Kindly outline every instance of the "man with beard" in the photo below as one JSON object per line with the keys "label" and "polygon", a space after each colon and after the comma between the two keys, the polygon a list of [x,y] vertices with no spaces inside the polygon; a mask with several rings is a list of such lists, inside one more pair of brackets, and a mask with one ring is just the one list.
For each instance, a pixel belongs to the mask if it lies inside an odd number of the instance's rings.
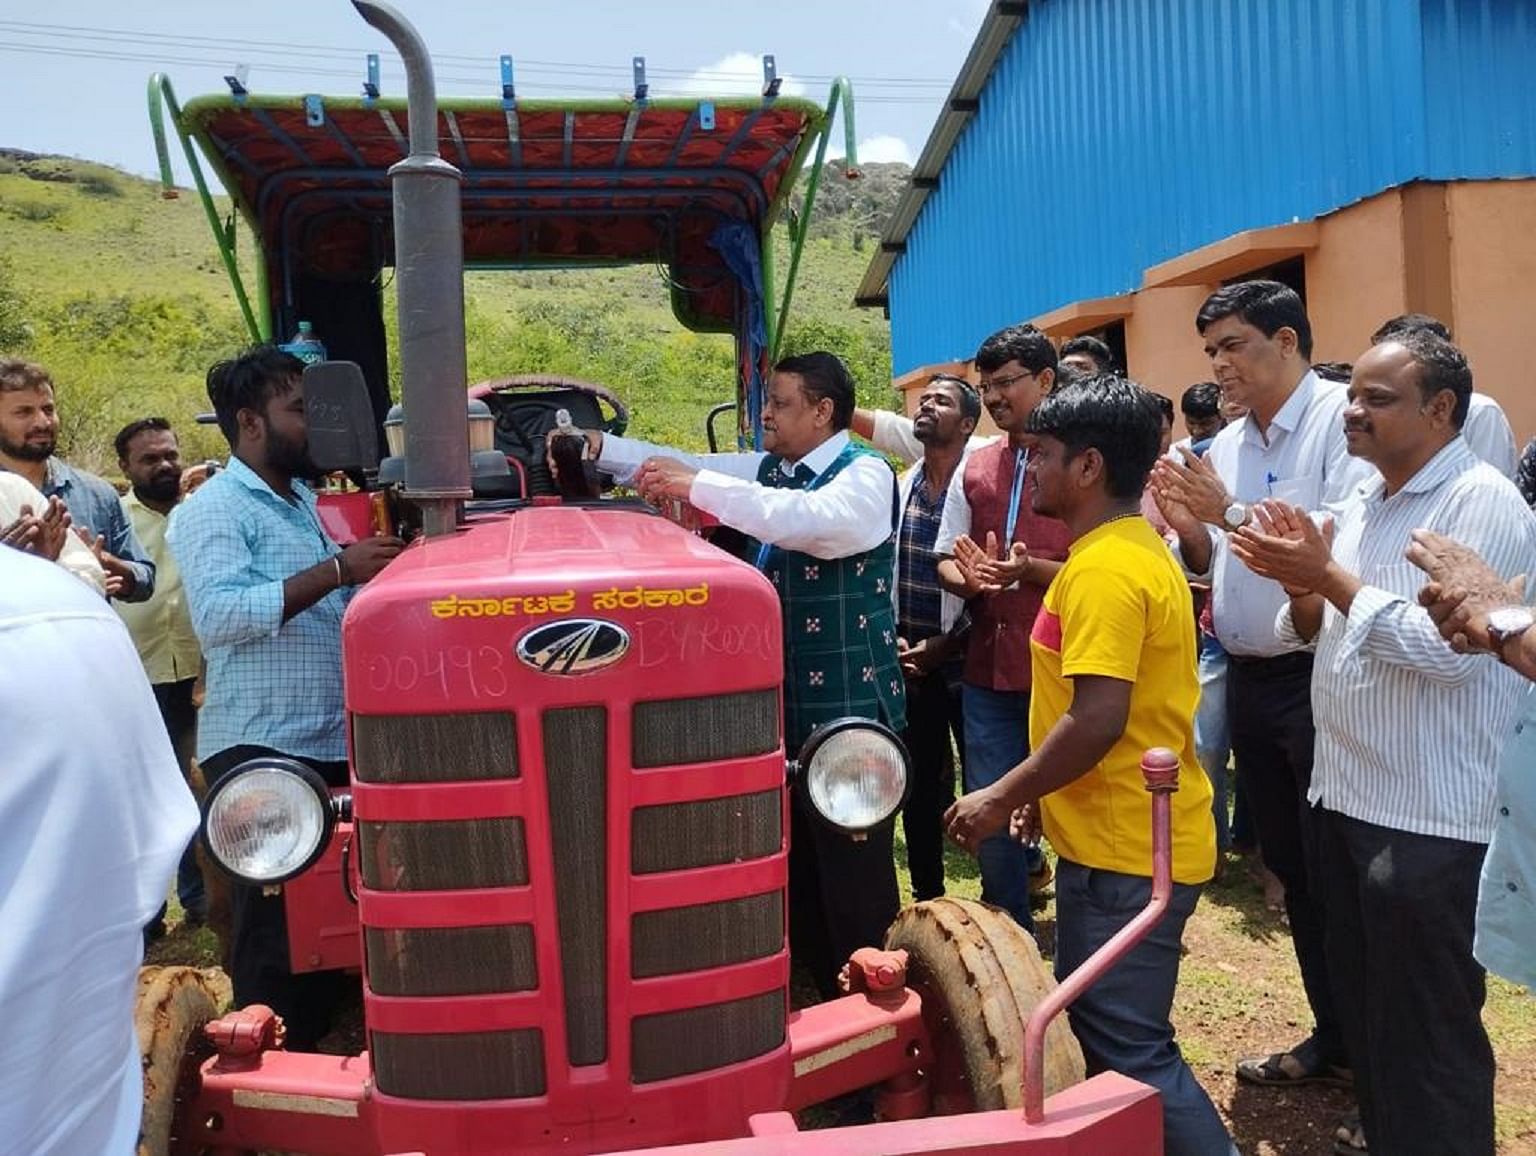
{"label": "man with beard", "polygon": [[[370,537],[340,550],[318,520],[315,496],[303,481],[316,473],[308,454],[301,361],[267,344],[215,365],[207,376],[208,395],[232,452],[227,465],[172,512],[166,539],[183,580],[188,609],[207,664],[206,695],[198,723],[197,756],[209,785],[253,756],[280,755],[307,764],[334,787],[348,784],[339,629],[352,588],[373,578],[403,545],[392,537]],[[231,969],[236,1004],[270,1004],[286,1021],[290,1048],[310,1051],[327,1028],[340,973],[290,974],[283,895],[238,885],[231,888],[233,931]]]}
{"label": "man with beard", "polygon": [[1033,677],[1029,716],[1030,753],[990,783],[960,799],[946,816],[949,834],[973,852],[983,839],[999,837],[1019,809],[1021,829],[1040,821],[1058,854],[1055,970],[1063,980],[1145,909],[1152,889],[1151,794],[1146,790],[1140,762],[1147,748],[1167,748],[1179,756],[1179,790],[1171,797],[1172,893],[1162,922],[1067,1010],[1091,1074],[1113,1070],[1155,1087],[1161,1096],[1165,1151],[1172,1156],[1223,1156],[1236,1150],[1212,1104],[1181,1055],[1169,1020],[1180,964],[1182,931],[1215,867],[1211,789],[1196,760],[1192,722],[1197,698],[1194,617],[1184,574],[1157,533],[1139,513],[1142,488],[1160,449],[1160,410],[1149,392],[1124,378],[1102,375],[1057,391],[1034,407],[1024,428],[1031,436],[1030,501],[1037,514],[1062,519],[1071,548],[1048,590],[1028,641]]}
{"label": "man with beard", "polygon": [[[971,451],[962,469],[962,490],[949,494],[934,549],[939,558],[938,576],[946,591],[968,601],[973,621],[964,664],[962,698],[965,734],[964,787],[971,792],[988,786],[1029,754],[1029,633],[1045,591],[1065,558],[1069,539],[1065,525],[1035,511],[1031,503],[1033,484],[1026,471],[1030,453],[1026,425],[1035,407],[1054,388],[1057,353],[1046,334],[1031,325],[1017,325],[988,337],[979,348],[974,361],[981,376],[981,398],[1004,437]],[[1044,882],[1048,868],[1038,847],[1024,848],[1003,836],[986,840],[977,848],[984,900],[1006,909],[1023,928],[1034,928],[1030,905],[1031,875]]]}
{"label": "man with beard", "polygon": [[[118,612],[128,629],[150,682],[182,774],[189,774],[196,731],[194,692],[201,665],[201,653],[186,602],[179,571],[166,546],[166,523],[180,496],[182,473],[177,439],[165,418],[147,417],[126,425],[113,440],[120,467],[131,488],[121,501],[129,521],[156,569],[154,595],[142,602],[118,605]],[[196,857],[194,840],[184,852],[177,873],[177,894],[189,926],[201,924],[207,917],[207,899]],[[145,931],[151,940],[164,934],[164,907]]]}
{"label": "man with beard", "polygon": [[[119,501],[116,490],[103,479],[67,464],[55,456],[59,423],[51,378],[43,367],[20,359],[0,358],[0,469],[18,474],[47,498],[58,498],[67,509],[74,528],[95,553],[107,577],[107,593],[124,601],[144,601],[153,594],[155,573]],[[42,518],[44,510],[32,510],[33,514]]]}
{"label": "man with beard", "polygon": [[947,375],[936,375],[922,391],[911,429],[924,450],[923,458],[899,479],[902,515],[898,526],[895,587],[899,658],[906,682],[907,729],[903,737],[914,764],[912,790],[902,813],[913,896],[920,901],[944,895],[943,833],[942,816],[954,798],[954,759],[951,735],[963,752],[963,724],[959,679],[964,643],[960,636],[963,602],[940,586],[933,549],[948,493],[959,488],[970,438],[980,414],[980,398],[969,382]]}
{"label": "man with beard", "polygon": [[[1486,976],[1474,957],[1474,915],[1482,866],[1495,823],[1497,770],[1501,746],[1516,710],[1521,680],[1504,666],[1449,648],[1418,598],[1422,578],[1403,558],[1419,529],[1465,542],[1504,580],[1526,569],[1536,552],[1536,521],[1510,481],[1476,455],[1464,436],[1473,378],[1461,351],[1427,329],[1406,329],[1367,350],[1355,365],[1343,419],[1349,452],[1380,470],[1342,509],[1334,525],[1288,503],[1269,500],[1231,538],[1230,550],[1255,572],[1281,584],[1289,598],[1276,625],[1283,638],[1317,645],[1311,696],[1318,740],[1309,793],[1317,868],[1312,881],[1324,900],[1328,965],[1370,1150],[1394,1155],[1438,1152],[1491,1153],[1494,1149],[1494,1056],[1481,1020]],[[1335,1151],[1364,1148],[1358,1127],[1347,1121]],[[1524,611],[1510,633],[1531,625]],[[1433,1008],[1431,1015],[1404,1014],[1412,1007]]]}

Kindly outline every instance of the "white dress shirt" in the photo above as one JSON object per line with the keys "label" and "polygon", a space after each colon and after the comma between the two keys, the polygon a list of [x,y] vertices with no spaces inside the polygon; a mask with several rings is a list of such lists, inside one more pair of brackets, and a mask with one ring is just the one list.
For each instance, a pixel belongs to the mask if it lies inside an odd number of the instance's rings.
{"label": "white dress shirt", "polygon": [[1468,412],[1461,432],[1478,458],[1492,466],[1504,476],[1513,480],[1517,468],[1519,451],[1513,431],[1499,403],[1490,396],[1474,391],[1470,398]]}
{"label": "white dress shirt", "polygon": [[[1371,464],[1348,455],[1342,422],[1346,386],[1320,379],[1309,370],[1273,419],[1266,434],[1252,413],[1220,430],[1206,455],[1234,501],[1250,504],[1271,496],[1310,511],[1338,508],[1364,480],[1379,476]],[[1216,636],[1228,653],[1243,657],[1270,657],[1300,648],[1294,641],[1285,641],[1276,633],[1276,616],[1289,601],[1278,583],[1257,576],[1228,552],[1225,532],[1212,528],[1211,584],[1214,595],[1213,618]]]}
{"label": "white dress shirt", "polygon": [[[1519,675],[1487,657],[1453,653],[1416,598],[1426,579],[1404,556],[1415,528],[1432,529],[1470,547],[1504,578],[1527,571],[1536,552],[1536,519],[1511,482],[1474,455],[1462,437],[1456,437],[1390,498],[1378,474],[1339,513],[1332,556],[1363,583],[1346,617],[1329,603],[1319,635],[1311,692],[1317,739],[1309,801],[1366,822],[1403,831],[1480,843],[1488,843],[1493,830],[1496,770],[1523,684]],[[1276,631],[1298,646],[1289,601],[1277,617]]]}
{"label": "white dress shirt", "polygon": [[[694,507],[763,542],[823,559],[842,558],[872,550],[890,538],[894,530],[895,477],[889,466],[876,456],[861,454],[824,485],[811,490],[768,487],[756,482],[765,452],[698,454],[605,433],[597,466],[626,485],[647,457],[660,456],[675,458],[698,468],[687,499]],[[839,431],[796,463],[819,477],[850,443],[847,431]]]}
{"label": "white dress shirt", "polygon": [[127,631],[105,601],[51,563],[16,550],[0,549],[0,717],[6,728],[6,753],[0,781],[0,1041],[0,1151],[127,1156],[136,1151],[144,1079],[132,1020],[144,926],[162,904],[178,860],[197,826],[197,809],[171,748],[159,711]]}

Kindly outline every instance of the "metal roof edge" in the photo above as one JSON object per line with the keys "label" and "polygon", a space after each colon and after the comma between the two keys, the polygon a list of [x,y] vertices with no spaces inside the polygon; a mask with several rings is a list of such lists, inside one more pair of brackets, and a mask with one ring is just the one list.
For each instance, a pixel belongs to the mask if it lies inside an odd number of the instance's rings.
{"label": "metal roof edge", "polygon": [[856,306],[865,307],[888,304],[887,282],[891,268],[905,247],[906,238],[931,192],[938,187],[941,171],[967,123],[978,112],[981,94],[999,57],[1027,12],[1030,0],[993,0],[937,119],[909,177],[907,186],[885,225],[878,248],[859,285],[855,299]]}

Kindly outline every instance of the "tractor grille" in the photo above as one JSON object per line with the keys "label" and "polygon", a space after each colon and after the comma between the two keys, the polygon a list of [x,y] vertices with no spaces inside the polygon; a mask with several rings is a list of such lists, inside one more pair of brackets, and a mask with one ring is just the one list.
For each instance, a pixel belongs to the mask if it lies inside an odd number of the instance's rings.
{"label": "tractor grille", "polygon": [[524,925],[421,929],[367,929],[365,938],[368,980],[372,991],[385,996],[436,996],[486,994],[531,990],[538,986],[533,927]]}
{"label": "tractor grille", "polygon": [[529,883],[523,818],[508,817],[490,819],[359,823],[357,828],[361,874],[365,885],[372,889],[404,891],[520,886]]}
{"label": "tractor grille", "polygon": [[542,1095],[546,1087],[542,1033],[535,1028],[491,1032],[411,1034],[371,1032],[371,1060],[377,1088],[388,1095],[425,1100],[474,1100],[533,1097]]}
{"label": "tractor grille", "polygon": [[779,711],[777,691],[772,689],[696,698],[636,703],[632,715],[632,766],[637,769],[704,762],[766,754],[779,746]]}
{"label": "tractor grille", "polygon": [[594,1065],[607,1059],[606,872],[607,712],[604,707],[575,707],[547,711],[541,720],[553,852],[557,914],[564,986],[567,1039],[570,1062],[576,1066]]}
{"label": "tractor grille", "polygon": [[353,716],[354,769],[359,781],[373,783],[425,783],[518,778],[520,773],[514,715],[507,713],[470,713],[453,715]]}
{"label": "tractor grille", "polygon": [[631,870],[637,875],[723,864],[765,857],[779,850],[783,835],[780,791],[774,790],[700,801],[637,808],[632,815]]}
{"label": "tractor grille", "polygon": [[759,1056],[779,1046],[785,1038],[785,990],[778,989],[762,994],[716,1004],[639,1017],[632,1024],[632,1076],[634,1083],[646,1083],[717,1068]]}
{"label": "tractor grille", "polygon": [[782,894],[776,891],[755,896],[679,908],[637,913],[632,918],[632,949],[631,974],[636,979],[728,965],[771,955],[782,948],[784,932]]}

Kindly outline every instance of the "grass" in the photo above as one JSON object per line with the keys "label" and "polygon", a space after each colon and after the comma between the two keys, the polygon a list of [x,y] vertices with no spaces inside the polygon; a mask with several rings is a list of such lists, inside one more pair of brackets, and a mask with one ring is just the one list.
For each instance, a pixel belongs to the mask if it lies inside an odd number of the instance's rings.
{"label": "grass", "polygon": [[[191,425],[192,416],[207,409],[204,381],[208,366],[248,341],[198,198],[190,191],[166,201],[155,183],[81,160],[0,158],[0,355],[23,355],[48,367],[56,383],[62,424],[61,452],[81,467],[110,475],[117,472],[110,439],[124,423],[151,413],[167,417],[180,431],[186,460],[222,455],[227,451],[215,429]],[[471,382],[513,373],[548,372],[598,381],[615,389],[631,405],[635,435],[696,449],[705,446],[703,419],[710,405],[734,397],[735,361],[730,338],[688,332],[672,316],[663,269],[643,265],[593,270],[471,271],[466,276],[466,348]],[[854,309],[851,298],[871,254],[854,246],[855,213],[825,218],[807,243],[784,351],[830,348],[848,358],[865,404],[892,405],[887,324],[877,311]],[[393,348],[394,308],[391,270],[385,269],[385,314]],[[254,293],[250,239],[241,227],[242,265],[249,291]],[[777,244],[778,284],[783,285],[790,245]]]}

